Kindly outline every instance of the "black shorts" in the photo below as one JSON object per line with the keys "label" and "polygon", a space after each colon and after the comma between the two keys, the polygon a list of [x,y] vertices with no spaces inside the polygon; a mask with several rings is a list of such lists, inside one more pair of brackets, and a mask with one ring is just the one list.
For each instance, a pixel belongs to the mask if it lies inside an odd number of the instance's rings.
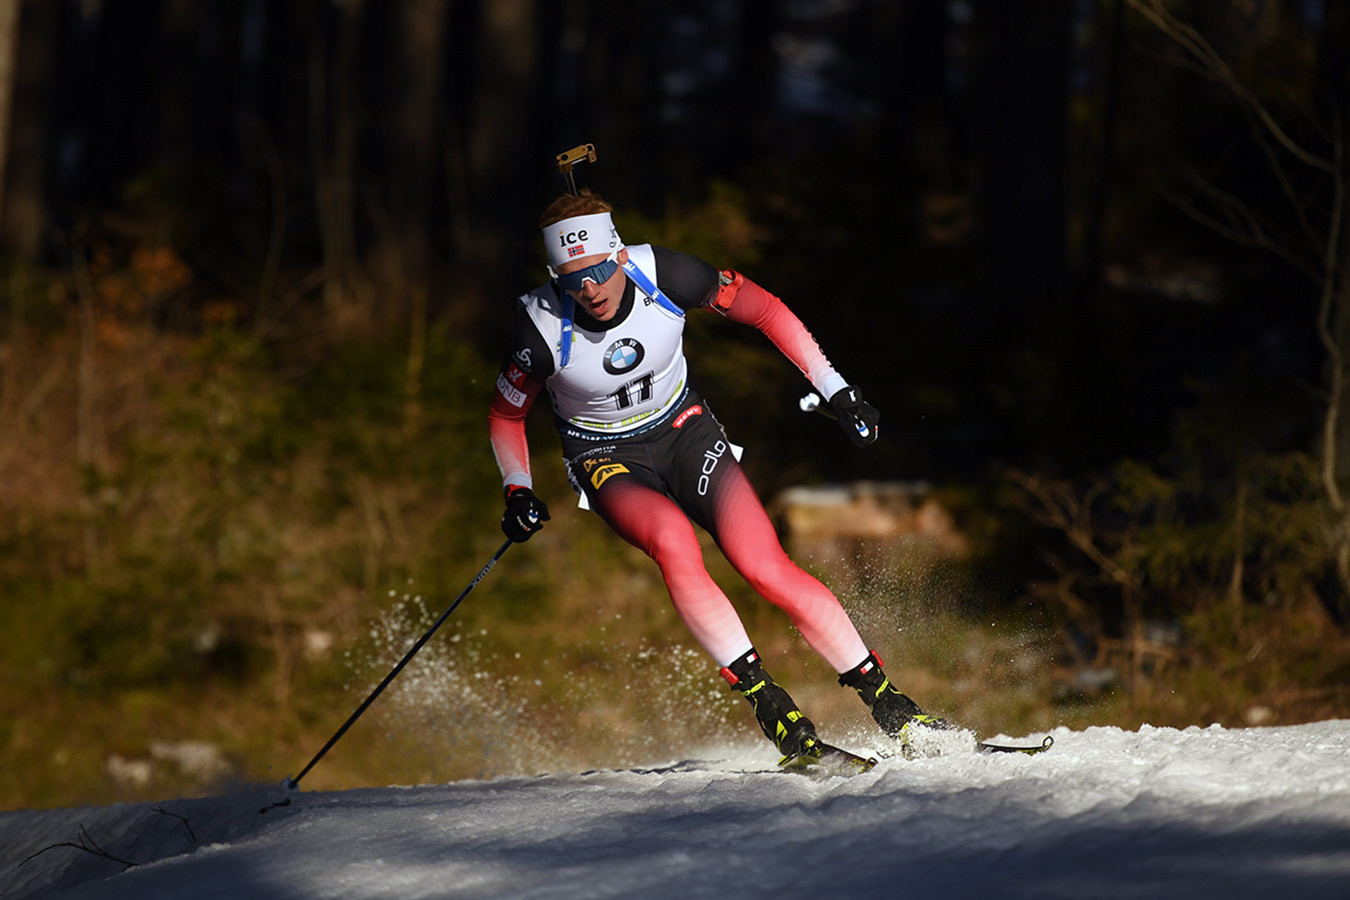
{"label": "black shorts", "polygon": [[586,495],[593,509],[601,508],[601,493],[607,488],[631,479],[672,498],[697,523],[707,529],[714,520],[713,512],[718,486],[727,471],[739,468],[725,432],[705,402],[691,388],[681,403],[658,424],[635,435],[595,439],[583,437],[569,428],[560,427],[563,455],[574,490]]}

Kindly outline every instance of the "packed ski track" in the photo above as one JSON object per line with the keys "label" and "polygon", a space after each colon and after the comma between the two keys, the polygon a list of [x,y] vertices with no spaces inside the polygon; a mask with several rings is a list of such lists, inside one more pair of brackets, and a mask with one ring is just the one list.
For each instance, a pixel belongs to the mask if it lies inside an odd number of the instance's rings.
{"label": "packed ski track", "polygon": [[0,813],[0,896],[7,898],[420,898],[1024,897],[1029,898],[1350,898],[1350,719],[1288,727],[1053,731],[1054,749],[1037,756],[975,754],[968,734],[941,735],[936,756],[910,760],[891,756],[863,775],[817,779],[776,771],[767,744],[709,750],[696,758],[627,770],[511,777],[430,786],[291,793],[291,803],[259,812],[285,795],[280,786],[253,786],[208,799]]}

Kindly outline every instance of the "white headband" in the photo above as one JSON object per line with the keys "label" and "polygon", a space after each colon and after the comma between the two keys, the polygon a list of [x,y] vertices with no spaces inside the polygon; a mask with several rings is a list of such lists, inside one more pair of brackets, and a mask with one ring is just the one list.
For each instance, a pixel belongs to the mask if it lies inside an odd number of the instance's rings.
{"label": "white headband", "polygon": [[613,224],[610,212],[576,216],[559,221],[542,229],[549,267],[554,271],[567,262],[584,257],[601,254],[608,255],[624,246]]}

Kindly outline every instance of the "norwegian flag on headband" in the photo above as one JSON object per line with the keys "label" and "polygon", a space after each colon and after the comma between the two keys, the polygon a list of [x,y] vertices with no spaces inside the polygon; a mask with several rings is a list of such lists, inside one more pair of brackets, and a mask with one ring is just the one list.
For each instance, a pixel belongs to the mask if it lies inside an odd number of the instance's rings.
{"label": "norwegian flag on headband", "polygon": [[616,252],[624,246],[613,224],[610,213],[602,212],[568,218],[544,227],[542,233],[549,267],[554,269],[570,261],[584,256]]}

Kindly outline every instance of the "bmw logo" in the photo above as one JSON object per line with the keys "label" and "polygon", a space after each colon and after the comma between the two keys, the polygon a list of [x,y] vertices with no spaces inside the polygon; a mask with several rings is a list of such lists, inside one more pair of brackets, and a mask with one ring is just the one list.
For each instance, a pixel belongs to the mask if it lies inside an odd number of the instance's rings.
{"label": "bmw logo", "polygon": [[612,375],[622,374],[632,369],[641,362],[645,354],[644,347],[635,339],[626,338],[618,340],[606,349],[603,364],[605,371]]}

